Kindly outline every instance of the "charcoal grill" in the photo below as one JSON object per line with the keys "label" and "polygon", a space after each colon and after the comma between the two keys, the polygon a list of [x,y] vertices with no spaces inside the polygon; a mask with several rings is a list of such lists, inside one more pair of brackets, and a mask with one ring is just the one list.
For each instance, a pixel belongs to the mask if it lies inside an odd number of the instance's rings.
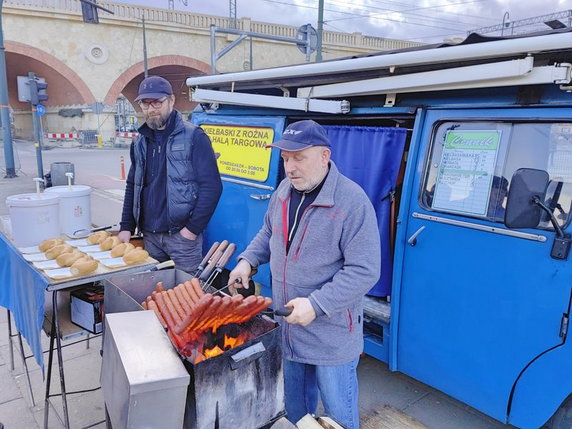
{"label": "charcoal grill", "polygon": [[[194,357],[180,356],[190,376],[185,408],[184,428],[203,429],[252,429],[268,427],[276,420],[285,414],[284,407],[284,393],[282,359],[279,325],[267,316],[259,315],[247,322],[237,325],[229,325],[220,328],[216,336],[220,338],[225,332],[233,331],[233,337],[238,333],[249,333],[249,339],[243,344],[214,357],[195,363]],[[140,304],[154,289],[157,282],[161,281],[167,290],[182,282],[190,280],[191,276],[179,270],[175,269],[108,278],[105,282],[105,299],[104,303],[106,314],[112,313],[143,310]],[[210,332],[205,340],[215,343]]]}

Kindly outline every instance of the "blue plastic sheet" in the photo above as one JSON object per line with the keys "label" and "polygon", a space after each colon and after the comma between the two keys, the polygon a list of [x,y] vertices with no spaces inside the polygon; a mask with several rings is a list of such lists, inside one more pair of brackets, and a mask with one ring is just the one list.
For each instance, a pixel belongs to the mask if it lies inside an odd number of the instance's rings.
{"label": "blue plastic sheet", "polygon": [[4,307],[11,311],[17,329],[27,341],[34,355],[36,361],[43,371],[43,358],[41,340],[41,332],[44,315],[44,292],[49,282],[40,274],[25,260],[17,249],[0,233],[0,306]]}
{"label": "blue plastic sheet", "polygon": [[369,197],[373,204],[377,215],[381,243],[382,247],[381,276],[377,284],[368,293],[375,296],[389,296],[391,292],[392,270],[392,257],[389,230],[391,197],[390,193],[394,191],[397,178],[407,136],[407,129],[392,127],[334,126],[325,126],[332,144],[332,158],[341,172],[361,186]]}

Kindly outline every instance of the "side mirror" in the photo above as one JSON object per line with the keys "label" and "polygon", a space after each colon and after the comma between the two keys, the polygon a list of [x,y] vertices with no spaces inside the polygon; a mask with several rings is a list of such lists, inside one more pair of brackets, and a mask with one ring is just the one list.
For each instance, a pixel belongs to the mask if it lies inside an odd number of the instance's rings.
{"label": "side mirror", "polygon": [[547,172],[542,170],[527,168],[521,168],[516,171],[512,178],[508,195],[504,223],[509,228],[531,228],[535,227],[539,224],[543,210],[534,200],[544,201],[546,190],[549,180],[549,176]]}

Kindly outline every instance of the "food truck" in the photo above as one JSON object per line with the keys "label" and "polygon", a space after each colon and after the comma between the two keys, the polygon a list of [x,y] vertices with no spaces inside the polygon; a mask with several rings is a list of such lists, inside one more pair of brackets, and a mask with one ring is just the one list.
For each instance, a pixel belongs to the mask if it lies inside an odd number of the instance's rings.
{"label": "food truck", "polygon": [[[325,126],[332,143],[332,158],[341,172],[360,184],[369,196],[377,213],[382,249],[382,276],[364,302],[365,353],[386,362],[391,370],[402,372],[447,394],[504,423],[521,428],[572,428],[572,345],[568,335],[572,290],[572,265],[570,259],[570,228],[572,201],[572,31],[565,29],[525,36],[489,38],[473,34],[459,44],[432,45],[323,62],[276,68],[187,78],[192,100],[199,103],[190,118],[210,135],[224,182],[224,193],[206,234],[208,243],[226,238],[243,250],[260,228],[269,198],[284,176],[279,151],[265,146],[278,139],[288,123],[310,118]],[[254,278],[270,296],[270,268],[262,265]]]}

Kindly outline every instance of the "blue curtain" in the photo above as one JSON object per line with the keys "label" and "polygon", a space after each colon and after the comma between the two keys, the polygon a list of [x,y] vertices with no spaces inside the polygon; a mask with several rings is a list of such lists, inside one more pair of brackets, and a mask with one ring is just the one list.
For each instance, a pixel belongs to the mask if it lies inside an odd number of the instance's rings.
{"label": "blue curtain", "polygon": [[369,294],[375,296],[389,296],[391,292],[392,270],[392,252],[389,233],[390,211],[391,200],[388,195],[394,190],[407,135],[407,129],[392,127],[333,126],[325,126],[332,144],[332,158],[341,172],[361,186],[369,197],[376,211],[382,248],[381,277],[377,284],[370,290]]}

